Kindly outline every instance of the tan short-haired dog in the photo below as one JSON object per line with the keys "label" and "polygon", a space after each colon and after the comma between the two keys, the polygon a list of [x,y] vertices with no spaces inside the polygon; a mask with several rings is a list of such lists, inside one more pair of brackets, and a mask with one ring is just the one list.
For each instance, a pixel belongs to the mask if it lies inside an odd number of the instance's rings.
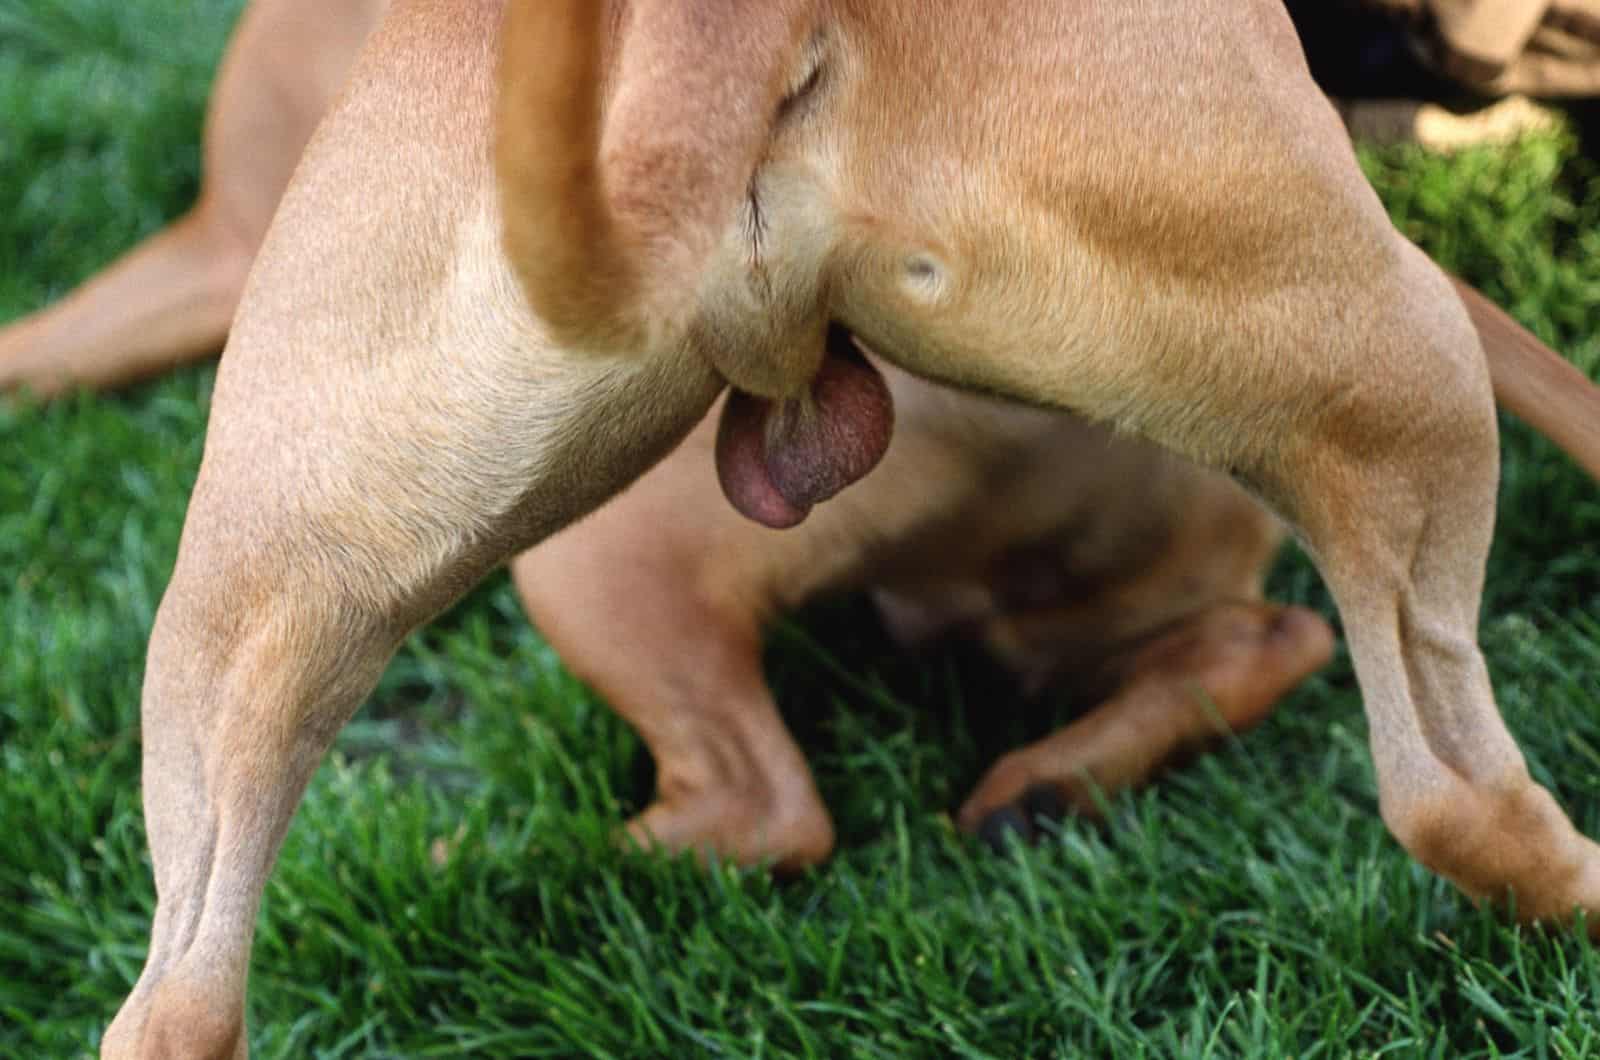
{"label": "tan short-haired dog", "polygon": [[[1275,521],[1226,478],[1072,417],[937,388],[883,365],[898,416],[893,443],[867,483],[788,534],[766,530],[739,516],[723,501],[714,470],[715,417],[708,417],[675,453],[593,517],[513,561],[523,600],[574,669],[586,675],[643,734],[658,763],[658,799],[628,827],[638,841],[790,870],[820,861],[832,850],[833,824],[762,677],[761,627],[774,612],[823,591],[872,585],[896,634],[924,642],[946,631],[980,636],[1031,686],[1067,683],[1093,708],[1071,726],[998,762],[960,813],[961,824],[997,841],[1007,832],[1031,833],[1036,813],[1099,813],[1098,796],[1144,780],[1167,761],[1253,723],[1331,651],[1331,633],[1320,617],[1260,601],[1261,575],[1282,534]],[[383,5],[364,1],[256,0],[239,26],[220,71],[207,122],[204,187],[197,206],[59,304],[0,329],[0,379],[47,394],[71,384],[110,385],[171,367],[220,344],[256,249],[301,150],[333,94],[340,64],[349,62]],[[320,75],[308,83],[291,74],[309,65]]]}
{"label": "tan short-haired dog", "polygon": [[918,2],[725,4],[716,0],[522,3],[508,29],[500,188],[489,161],[500,4],[402,0],[363,54],[348,92],[314,139],[250,277],[215,393],[215,414],[173,581],[154,630],[145,689],[145,799],[160,898],[148,961],[102,1048],[108,1056],[243,1056],[242,1006],[252,925],[266,875],[306,779],[401,637],[507,555],[547,536],[617,492],[690,431],[728,381],[736,387],[710,449],[726,493],[750,516],[788,524],[869,468],[889,444],[889,410],[906,396],[855,353],[851,336],[911,371],[1105,419],[1243,478],[1288,516],[1314,552],[1345,613],[1370,714],[1384,816],[1411,851],[1477,896],[1516,895],[1521,915],[1556,918],[1600,906],[1596,853],[1531,779],[1496,714],[1473,636],[1497,467],[1489,367],[1509,404],[1600,468],[1592,392],[1551,386],[1560,403],[1529,398],[1560,372],[1483,308],[1484,347],[1447,280],[1388,226],[1274,6]]}
{"label": "tan short-haired dog", "polygon": [[[1072,417],[940,389],[885,365],[899,422],[893,444],[867,487],[788,535],[764,530],[724,505],[713,471],[714,415],[660,466],[587,522],[512,563],[525,603],[569,659],[643,732],[661,767],[661,797],[630,828],[639,841],[794,869],[827,856],[833,827],[760,675],[760,630],[773,613],[824,591],[871,586],[900,638],[924,642],[946,631],[980,636],[1032,688],[1064,682],[1107,702],[1067,732],[1006,760],[961,815],[966,824],[1032,828],[1016,802],[1096,813],[1092,785],[1111,791],[1145,779],[1161,763],[1227,729],[1243,729],[1328,654],[1331,633],[1315,615],[1260,603],[1261,574],[1282,535],[1272,518],[1227,479]],[[204,186],[196,207],[61,302],[0,329],[0,381],[49,395],[68,385],[112,385],[172,367],[221,345],[251,262],[301,152],[386,3],[376,0],[257,0],[242,19],[221,67],[206,125]]]}

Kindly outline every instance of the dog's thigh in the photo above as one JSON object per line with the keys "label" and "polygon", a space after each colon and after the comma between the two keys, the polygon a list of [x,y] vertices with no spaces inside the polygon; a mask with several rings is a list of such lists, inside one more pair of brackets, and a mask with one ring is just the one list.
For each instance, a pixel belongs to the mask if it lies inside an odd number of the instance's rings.
{"label": "dog's thigh", "polygon": [[143,697],[144,795],[159,901],[146,968],[104,1041],[106,1056],[242,1056],[244,989],[252,929],[265,880],[303,788],[337,730],[370,688],[404,633],[451,602],[508,553],[558,528],[621,487],[675,442],[711,404],[717,381],[695,360],[665,356],[648,361],[565,356],[544,343],[500,257],[486,135],[495,12],[475,5],[459,11],[403,4],[357,72],[355,88],[315,140],[265,243],[219,374],[206,449],[174,572],[153,631]]}

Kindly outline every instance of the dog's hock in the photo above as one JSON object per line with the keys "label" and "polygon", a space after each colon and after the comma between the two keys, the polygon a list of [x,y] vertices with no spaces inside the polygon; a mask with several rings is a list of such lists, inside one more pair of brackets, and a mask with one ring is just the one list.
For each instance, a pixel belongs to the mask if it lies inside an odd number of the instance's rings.
{"label": "dog's hock", "polygon": [[827,354],[808,392],[795,399],[769,400],[736,390],[730,395],[720,421],[716,450],[719,480],[729,501],[743,515],[764,525],[782,529],[800,523],[813,507],[866,475],[885,454],[892,434],[894,405],[882,375],[855,350],[848,335],[837,327],[830,334]]}

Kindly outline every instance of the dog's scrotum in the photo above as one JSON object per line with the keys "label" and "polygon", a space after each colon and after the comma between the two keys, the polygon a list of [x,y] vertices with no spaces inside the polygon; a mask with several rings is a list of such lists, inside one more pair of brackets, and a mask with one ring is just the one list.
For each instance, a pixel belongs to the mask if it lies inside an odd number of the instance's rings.
{"label": "dog's scrotum", "polygon": [[807,392],[799,398],[768,400],[736,390],[730,396],[721,418],[716,449],[717,474],[726,497],[742,515],[768,526],[780,528],[799,524],[815,504],[825,501],[869,472],[885,454],[893,428],[893,401],[880,373],[853,348],[848,334],[835,326],[829,333],[829,352]]}

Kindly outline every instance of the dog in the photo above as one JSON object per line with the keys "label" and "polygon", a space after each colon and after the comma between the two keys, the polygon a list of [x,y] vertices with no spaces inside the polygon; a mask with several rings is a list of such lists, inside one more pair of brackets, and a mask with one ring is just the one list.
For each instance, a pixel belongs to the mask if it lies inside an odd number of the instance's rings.
{"label": "dog", "polygon": [[[1467,307],[1446,276],[1394,231],[1359,171],[1332,108],[1311,83],[1293,28],[1277,5],[956,4],[794,0],[747,10],[707,1],[649,4],[513,3],[505,30],[495,152],[505,251],[553,359],[534,373],[524,398],[564,409],[562,428],[492,464],[517,490],[463,486],[449,495],[466,512],[509,511],[537,526],[553,506],[582,511],[593,476],[558,498],[544,488],[579,450],[627,480],[656,429],[674,435],[681,406],[699,412],[728,385],[715,450],[723,492],[744,515],[773,526],[793,525],[875,464],[891,432],[892,397],[859,345],[921,376],[1077,412],[1233,475],[1274,507],[1307,543],[1343,613],[1370,721],[1382,816],[1408,851],[1479,899],[1514,898],[1521,917],[1558,920],[1600,903],[1600,854],[1533,780],[1498,714],[1474,634],[1497,475],[1493,379],[1553,382],[1558,370],[1492,334],[1493,313]],[[1586,387],[1568,437],[1595,440],[1595,391]],[[606,403],[643,380],[640,397],[623,398],[630,432],[619,438]]]}
{"label": "dog", "polygon": [[[919,641],[946,627],[974,630],[1034,689],[1064,672],[1094,692],[1124,686],[1103,709],[1032,752],[1011,756],[959,817],[969,827],[1032,830],[1024,806],[1062,806],[1092,817],[1098,794],[1144,780],[1160,762],[1222,730],[1242,731],[1327,654],[1327,627],[1308,612],[1259,607],[1260,571],[1278,536],[1242,494],[1140,443],[1115,440],[1079,421],[936,392],[887,365],[901,439],[879,481],[929,484],[888,503],[842,504],[828,510],[849,520],[784,539],[761,533],[713,508],[704,478],[705,424],[674,456],[585,525],[512,563],[525,605],[582,671],[644,732],[665,776],[657,802],[629,826],[637,840],[791,870],[817,863],[832,850],[832,824],[759,676],[756,646],[765,618],[828,587],[874,585],[880,570],[914,580],[915,588],[877,587],[878,599],[903,640]],[[65,302],[0,331],[0,370],[41,394],[72,384],[112,385],[171,367],[221,342],[247,269],[294,164],[384,4],[307,5],[303,0],[259,0],[241,24],[223,64],[208,123],[205,186],[196,208]],[[620,672],[602,645],[635,623],[629,667]],[[964,425],[964,447],[931,443],[939,423]],[[1046,470],[1041,457],[1101,452],[1105,458]],[[283,83],[289,55],[311,62],[317,77]],[[1188,667],[1172,668],[1173,651],[1143,643],[1158,629],[1160,646],[1181,642]],[[733,608],[697,600],[718,579]],[[1135,659],[1163,658],[1165,677],[1157,682]],[[724,678],[715,660],[739,657],[739,681]],[[1229,678],[1219,679],[1193,661],[1208,655]],[[1124,734],[1119,743],[1092,743],[1112,731]],[[1132,505],[1122,483],[1142,483]],[[994,513],[1022,512],[1021,526]],[[665,615],[654,630],[640,618]]]}
{"label": "dog", "polygon": [[[1070,679],[1082,697],[1108,697],[1067,732],[1005,760],[960,818],[979,832],[1031,831],[1030,806],[1098,814],[1097,796],[1144,780],[1163,762],[1223,732],[1244,730],[1331,652],[1332,632],[1314,613],[1261,603],[1261,576],[1283,533],[1268,515],[1228,480],[1062,414],[1029,410],[933,387],[882,364],[899,413],[896,437],[872,483],[787,536],[764,531],[717,503],[709,417],[672,456],[584,524],[512,562],[529,613],[647,739],[663,777],[657,802],[629,826],[637,841],[791,871],[819,862],[832,850],[833,826],[760,675],[759,636],[771,614],[830,589],[872,587],[901,640],[922,643],[951,628],[976,634],[1033,689]],[[221,67],[208,121],[203,192],[194,209],[60,304],[0,330],[0,364],[9,380],[48,396],[68,385],[113,385],[180,364],[221,340],[258,244],[297,159],[384,4],[259,0],[242,20]],[[608,646],[620,635],[636,646],[622,668]],[[318,76],[284,80],[290,56]]]}
{"label": "dog", "polygon": [[[175,572],[153,633],[145,687],[145,797],[159,899],[147,967],[102,1043],[105,1056],[243,1056],[242,1004],[251,930],[265,877],[306,778],[405,632],[455,598],[494,564],[595,509],[680,441],[732,383],[712,447],[722,489],[746,515],[792,524],[883,457],[897,390],[857,350],[863,344],[913,373],[1076,412],[1233,474],[1283,512],[1312,550],[1344,611],[1370,715],[1384,817],[1409,850],[1478,897],[1516,896],[1519,915],[1556,919],[1593,906],[1592,848],[1529,778],[1495,711],[1472,635],[1497,469],[1490,375],[1552,381],[1559,371],[1482,319],[1484,346],[1450,283],[1390,229],[1354,167],[1335,118],[1311,86],[1281,12],[1264,3],[1158,11],[1122,5],[772,4],[753,12],[674,0],[610,7],[551,2],[512,7],[494,140],[500,5],[402,0],[364,51],[348,91],[313,140],[251,272],[218,380],[212,425]],[[1134,62],[1150,76],[1135,86],[1111,75]],[[1531,404],[1535,427],[1563,416]]]}
{"label": "dog", "polygon": [[[742,13],[713,2],[600,8],[568,3],[511,5],[501,66],[496,159],[506,253],[565,380],[706,373],[729,388],[715,451],[722,488],[741,513],[772,526],[791,526],[874,465],[891,430],[892,401],[879,375],[853,352],[862,343],[918,375],[1066,409],[1148,439],[1246,483],[1301,534],[1343,612],[1370,724],[1383,819],[1411,854],[1476,898],[1514,901],[1525,919],[1562,919],[1600,903],[1600,848],[1579,833],[1528,770],[1498,714],[1474,637],[1497,465],[1493,380],[1533,418],[1540,414],[1506,388],[1552,383],[1558,371],[1518,341],[1477,342],[1501,321],[1481,306],[1469,310],[1446,276],[1393,230],[1358,170],[1331,107],[1312,85],[1291,26],[1275,4],[1159,11],[1113,5],[986,5],[979,14],[931,2],[884,5],[796,0]],[[1595,390],[1586,387],[1560,414],[1583,413],[1561,427],[1594,472]],[[578,447],[631,452],[580,414],[567,419]],[[672,424],[670,410],[632,405],[635,426]],[[553,498],[522,492],[535,522]],[[1163,71],[1131,85],[1126,70]],[[537,475],[546,455],[523,451]]]}

